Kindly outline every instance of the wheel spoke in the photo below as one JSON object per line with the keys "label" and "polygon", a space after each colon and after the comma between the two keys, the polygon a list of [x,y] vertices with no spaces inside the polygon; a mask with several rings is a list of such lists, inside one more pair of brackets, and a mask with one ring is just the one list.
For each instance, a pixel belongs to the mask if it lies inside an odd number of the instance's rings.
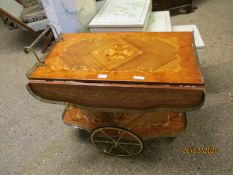
{"label": "wheel spoke", "polygon": [[108,154],[109,152],[110,154],[113,149],[114,147],[115,149],[115,144],[111,145],[113,146],[108,150]]}
{"label": "wheel spoke", "polygon": [[[112,144],[112,145],[109,149],[109,150],[106,149],[108,148],[103,145],[99,145],[99,144],[97,145],[103,149],[105,153],[111,153],[112,150],[115,146],[116,145],[112,142],[107,142]],[[104,143],[106,142],[101,142],[100,140],[100,143]]]}
{"label": "wheel spoke", "polygon": [[129,154],[127,155],[132,155],[132,153],[126,149],[121,145],[117,145],[126,152]]}
{"label": "wheel spoke", "polygon": [[97,146],[101,147],[104,152],[108,153],[110,152],[107,152],[106,148],[104,146],[100,145]]}
{"label": "wheel spoke", "polygon": [[101,131],[104,135],[115,143],[115,140],[108,135],[108,134],[103,131],[103,129],[101,129]]}
{"label": "wheel spoke", "polygon": [[125,133],[121,133],[121,134],[116,141],[117,142],[119,142],[123,135],[125,135]]}

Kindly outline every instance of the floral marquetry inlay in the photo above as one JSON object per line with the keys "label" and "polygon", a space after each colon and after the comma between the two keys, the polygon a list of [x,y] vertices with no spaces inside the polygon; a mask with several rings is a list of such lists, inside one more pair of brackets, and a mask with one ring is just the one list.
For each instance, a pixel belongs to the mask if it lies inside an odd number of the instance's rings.
{"label": "floral marquetry inlay", "polygon": [[[148,37],[144,37],[139,39],[135,43],[134,38],[127,38],[123,39],[115,38],[77,41],[72,45],[64,48],[64,52],[56,61],[54,66],[53,64],[53,69],[56,70],[56,65],[58,70],[62,69],[62,64],[64,71],[68,69],[73,71],[77,71],[84,70],[86,71],[97,70],[127,72],[133,71],[140,72],[150,72],[163,71],[168,68],[172,65],[173,67],[172,71],[176,71],[179,67],[179,59],[176,54],[178,47],[177,42],[174,38],[174,43],[169,43],[169,41],[165,39],[157,37],[155,38]],[[148,41],[150,45],[157,45],[157,49],[152,49],[141,46],[148,44]],[[98,43],[102,43],[101,47]],[[177,65],[174,67],[174,63]]]}
{"label": "floral marquetry inlay", "polygon": [[142,51],[138,49],[131,44],[121,39],[117,39],[107,45],[100,48],[91,52],[91,54],[109,70],[112,70],[125,63],[129,61],[135,57],[143,53],[142,52]]}
{"label": "floral marquetry inlay", "polygon": [[[96,112],[81,110],[76,108],[70,105],[66,110],[63,118],[65,123],[74,125],[84,129],[90,132],[94,129],[99,127],[106,126],[111,126],[123,128],[127,129],[138,135],[143,139],[152,138],[158,136],[174,136],[180,133],[185,129],[186,123],[186,118],[184,113],[160,112],[154,112],[150,113],[138,114],[123,113],[119,116],[115,116],[113,112]],[[107,133],[109,137],[112,133]]]}

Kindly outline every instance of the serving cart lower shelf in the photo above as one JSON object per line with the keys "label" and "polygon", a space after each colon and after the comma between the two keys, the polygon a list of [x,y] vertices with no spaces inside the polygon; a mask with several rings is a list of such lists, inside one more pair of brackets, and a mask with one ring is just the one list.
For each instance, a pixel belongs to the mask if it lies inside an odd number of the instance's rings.
{"label": "serving cart lower shelf", "polygon": [[93,144],[99,148],[104,152],[108,154],[120,156],[131,156],[136,155],[143,151],[143,140],[149,139],[157,137],[174,137],[181,133],[186,127],[186,117],[185,113],[171,112],[150,112],[142,114],[128,113],[101,112],[93,111],[81,110],[74,106],[70,105],[65,110],[63,115],[63,119],[66,124],[78,127],[87,131],[90,133],[91,141]]}

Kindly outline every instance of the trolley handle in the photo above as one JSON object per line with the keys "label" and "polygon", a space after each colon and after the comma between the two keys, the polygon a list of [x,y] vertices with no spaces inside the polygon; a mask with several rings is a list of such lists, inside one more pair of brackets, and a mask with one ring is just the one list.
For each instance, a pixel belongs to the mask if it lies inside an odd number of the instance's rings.
{"label": "trolley handle", "polygon": [[34,49],[35,45],[39,43],[45,36],[49,31],[53,29],[58,37],[57,37],[56,41],[61,40],[59,39],[63,39],[61,34],[59,35],[55,27],[51,25],[50,25],[36,38],[30,46],[28,46],[24,47],[24,52],[25,54],[29,54],[31,52],[33,53],[40,65],[45,65],[45,64],[44,60],[41,60],[37,54]]}

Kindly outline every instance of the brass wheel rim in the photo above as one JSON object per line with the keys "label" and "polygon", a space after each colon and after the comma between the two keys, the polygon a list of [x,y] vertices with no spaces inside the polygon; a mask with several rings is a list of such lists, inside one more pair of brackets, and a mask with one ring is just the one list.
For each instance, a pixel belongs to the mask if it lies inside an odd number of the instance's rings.
{"label": "brass wheel rim", "polygon": [[91,142],[99,149],[105,153],[110,155],[119,156],[134,156],[142,152],[144,147],[142,139],[135,134],[127,130],[122,128],[112,127],[100,127],[92,131],[91,136]]}

